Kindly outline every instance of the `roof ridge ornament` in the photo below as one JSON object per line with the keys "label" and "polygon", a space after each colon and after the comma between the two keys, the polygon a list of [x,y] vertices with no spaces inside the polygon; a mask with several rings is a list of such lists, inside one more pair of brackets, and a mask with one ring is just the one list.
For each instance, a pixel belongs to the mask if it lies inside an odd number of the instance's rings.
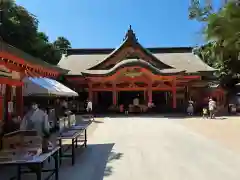
{"label": "roof ridge ornament", "polygon": [[129,28],[125,36],[124,40],[129,39],[129,40],[138,41],[138,39],[137,39],[135,34],[133,30],[131,25],[129,25]]}

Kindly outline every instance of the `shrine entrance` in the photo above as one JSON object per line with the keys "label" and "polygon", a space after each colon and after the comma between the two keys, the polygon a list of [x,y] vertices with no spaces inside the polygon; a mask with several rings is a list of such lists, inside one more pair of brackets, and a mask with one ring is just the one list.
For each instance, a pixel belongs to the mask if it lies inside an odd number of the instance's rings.
{"label": "shrine entrance", "polygon": [[107,111],[108,109],[112,104],[113,99],[112,98],[112,92],[110,91],[99,91],[101,92],[97,92],[97,96],[98,102],[96,105],[97,105],[96,109],[98,110],[96,111]]}
{"label": "shrine entrance", "polygon": [[121,68],[113,69],[106,74],[84,74],[87,76],[88,90],[89,95],[88,99],[92,100],[96,109],[100,108],[102,111],[121,112],[122,106],[120,105],[129,105],[129,112],[146,112],[150,111],[163,112],[171,112],[168,110],[175,111],[177,108],[177,91],[178,91],[185,86],[179,86],[183,83],[185,84],[192,79],[196,79],[199,77],[191,76],[182,77],[181,75],[164,73],[165,72],[154,71],[153,67],[147,64],[145,64],[139,60],[135,60],[138,65],[129,65]]}
{"label": "shrine entrance", "polygon": [[136,98],[140,99],[139,100],[139,103],[142,104],[144,103],[144,91],[120,91],[118,94],[118,104],[133,104],[133,100]]}
{"label": "shrine entrance", "polygon": [[163,91],[153,91],[152,93],[153,103],[157,106],[159,106],[166,105],[167,101],[167,97],[165,96],[167,96],[167,92]]}
{"label": "shrine entrance", "polygon": [[172,102],[169,96],[169,92],[167,91],[153,91],[152,94],[153,102],[155,106],[154,110],[158,112],[166,112],[170,107],[171,109],[172,103]]}

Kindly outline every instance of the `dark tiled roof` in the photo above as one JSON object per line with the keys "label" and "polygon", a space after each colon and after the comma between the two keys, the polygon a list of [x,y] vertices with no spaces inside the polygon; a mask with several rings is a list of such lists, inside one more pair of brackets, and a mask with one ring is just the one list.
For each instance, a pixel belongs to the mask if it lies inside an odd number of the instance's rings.
{"label": "dark tiled roof", "polygon": [[[124,48],[133,47],[133,49],[137,49],[141,51],[147,55],[154,63],[155,68],[157,67],[161,69],[171,68],[174,69],[180,69],[189,73],[211,72],[216,70],[206,64],[197,56],[192,53],[192,47],[183,47],[161,48],[144,48],[138,41],[133,31],[130,26],[130,28],[126,34],[126,35],[124,40],[118,48],[114,49],[110,48],[102,49],[71,49],[67,50],[67,55],[60,60],[59,65],[60,67],[65,68],[70,70],[69,75],[81,75],[82,72],[91,72],[88,70],[96,69],[100,69],[102,64],[109,60],[113,57],[120,51]],[[124,59],[128,59],[127,57]]]}
{"label": "dark tiled roof", "polygon": [[[210,72],[215,70],[203,62],[199,57],[195,55],[191,52],[187,52],[183,53],[179,52],[173,52],[169,53],[158,53],[152,54],[160,61],[173,67],[177,69],[182,69],[189,73],[204,72]],[[73,54],[62,58],[59,63],[59,66],[63,68],[68,69],[70,70],[69,75],[81,75],[81,71],[82,72],[89,69],[97,64],[98,64],[109,54],[86,54],[82,53],[84,54]],[[157,48],[155,49],[159,49],[161,48]]]}
{"label": "dark tiled roof", "polygon": [[[101,55],[107,55],[111,53],[116,49],[113,48],[91,48],[87,49],[69,49],[68,48],[66,56],[75,55],[93,55],[97,54]],[[167,47],[163,48],[157,47],[153,47],[151,48],[146,48],[148,51],[154,54],[157,53],[187,53],[192,52],[193,47]]]}
{"label": "dark tiled roof", "polygon": [[186,72],[184,70],[174,69],[159,69],[153,66],[149,63],[143,60],[137,59],[127,59],[129,60],[124,60],[115,65],[114,67],[108,70],[87,70],[82,72],[83,75],[87,75],[102,76],[106,76],[114,74],[115,72],[121,68],[125,67],[134,66],[138,66],[143,67],[150,70],[153,74],[170,75],[182,73]]}
{"label": "dark tiled roof", "polygon": [[69,71],[67,70],[59,67],[48,63],[41,59],[31,56],[31,55],[24,52],[19,49],[15,48],[15,47],[8,44],[4,42],[0,39],[0,51],[5,52],[6,52],[24,60],[28,63],[35,65],[39,65],[43,67],[48,68],[52,70],[54,70],[61,73],[65,74]]}

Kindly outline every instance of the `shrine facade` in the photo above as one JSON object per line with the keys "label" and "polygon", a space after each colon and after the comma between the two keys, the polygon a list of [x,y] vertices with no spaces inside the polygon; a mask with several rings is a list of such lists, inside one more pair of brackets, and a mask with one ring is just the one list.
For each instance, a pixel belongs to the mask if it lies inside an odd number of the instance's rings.
{"label": "shrine facade", "polygon": [[[204,98],[199,96],[208,85],[213,75],[214,69],[206,64],[198,57],[192,53],[192,47],[160,48],[144,48],[139,42],[134,32],[130,26],[121,45],[115,49],[69,49],[58,64],[60,68],[68,69],[69,73],[66,75],[66,79],[72,88],[74,88],[80,95],[85,92],[90,100],[96,105],[102,105],[107,103],[109,107],[112,106],[118,106],[123,103],[127,98],[134,99],[134,96],[141,98],[141,104],[148,104],[153,102],[161,108],[165,105],[172,109],[176,109],[180,107],[190,99],[199,102]],[[126,95],[135,93],[133,96]]]}

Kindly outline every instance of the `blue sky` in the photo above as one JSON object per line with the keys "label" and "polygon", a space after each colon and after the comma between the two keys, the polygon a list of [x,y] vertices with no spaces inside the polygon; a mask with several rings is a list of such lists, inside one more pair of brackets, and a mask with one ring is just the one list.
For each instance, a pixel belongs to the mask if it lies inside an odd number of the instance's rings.
{"label": "blue sky", "polygon": [[146,47],[175,47],[194,46],[202,42],[201,29],[202,25],[194,21],[188,20],[188,8],[190,0],[104,0],[16,0],[17,4],[24,6],[28,11],[37,16],[39,22],[39,30],[46,33],[51,41],[55,40],[59,36],[63,36],[70,40],[73,48],[115,48],[121,43],[130,24],[131,24],[141,44]]}

